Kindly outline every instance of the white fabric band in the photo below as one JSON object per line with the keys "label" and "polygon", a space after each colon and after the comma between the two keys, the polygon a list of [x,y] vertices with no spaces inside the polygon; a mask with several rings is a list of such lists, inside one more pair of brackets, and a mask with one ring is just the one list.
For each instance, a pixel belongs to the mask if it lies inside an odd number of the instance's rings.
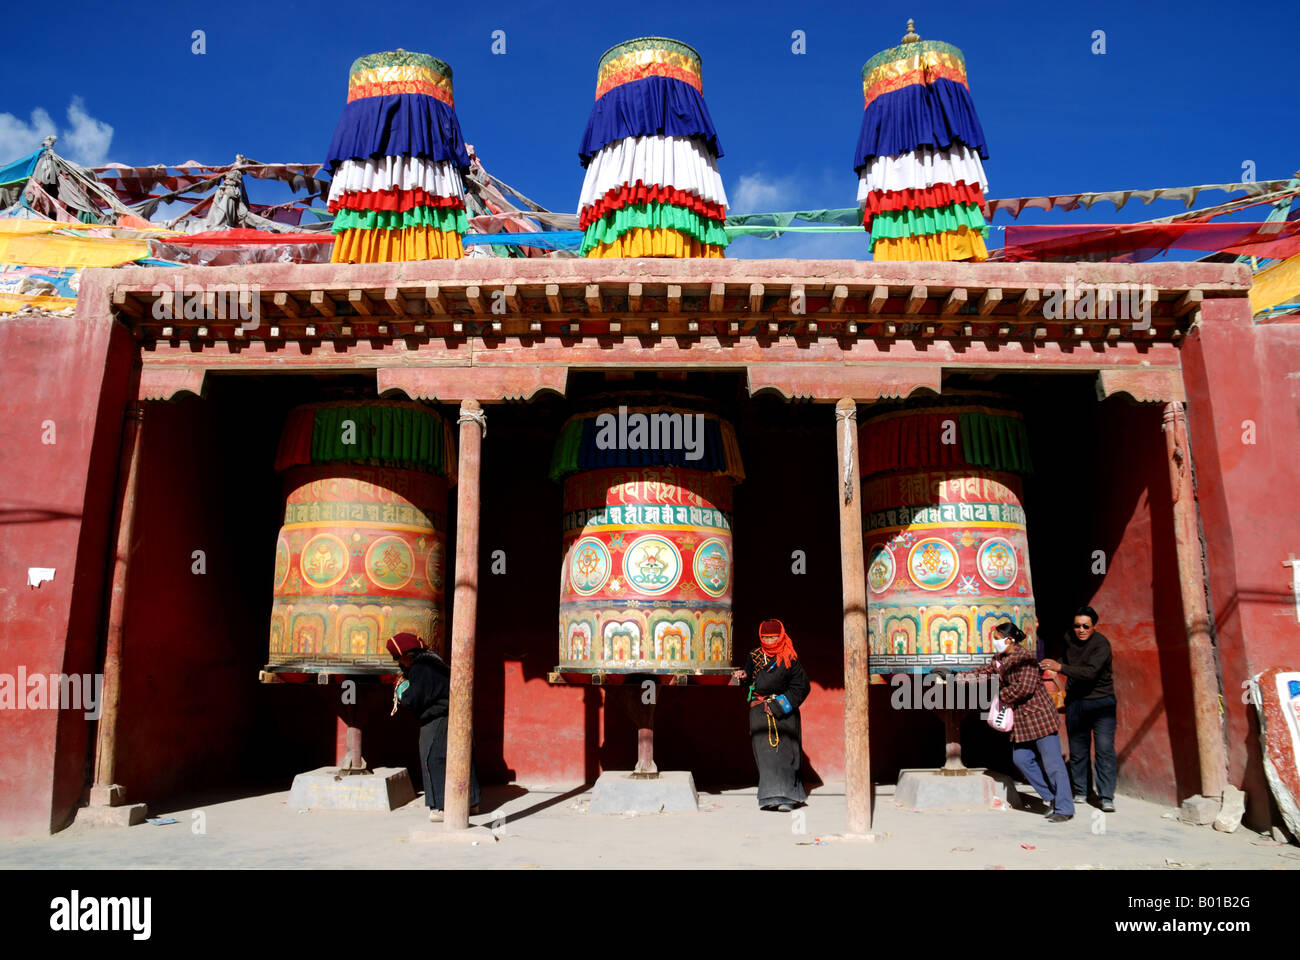
{"label": "white fabric band", "polygon": [[579,213],[602,198],[610,191],[626,184],[642,183],[648,186],[667,186],[690,193],[705,201],[728,206],[725,190],[714,158],[694,141],[687,138],[660,136],[647,136],[618,140],[604,147],[593,157],[587,169],[579,201]]}
{"label": "white fabric band", "polygon": [[464,188],[459,169],[450,161],[429,161],[421,158],[401,157],[384,157],[365,161],[347,160],[342,163],[333,178],[329,196],[330,202],[340,199],[344,192],[422,189],[431,195],[443,197],[464,197]]}
{"label": "white fabric band", "polygon": [[977,153],[964,146],[959,146],[952,150],[935,150],[927,148],[890,157],[876,157],[861,171],[857,199],[860,206],[864,203],[868,193],[927,188],[942,183],[954,184],[961,182],[978,186],[987,194],[988,183],[981,161]]}

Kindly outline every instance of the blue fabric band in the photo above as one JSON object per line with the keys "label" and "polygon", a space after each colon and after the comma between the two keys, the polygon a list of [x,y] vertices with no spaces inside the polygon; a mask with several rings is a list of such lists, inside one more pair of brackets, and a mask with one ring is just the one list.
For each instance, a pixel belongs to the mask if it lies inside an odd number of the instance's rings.
{"label": "blue fabric band", "polygon": [[402,94],[358,99],[347,104],[342,112],[327,153],[326,168],[332,172],[346,159],[363,160],[384,156],[418,157],[437,162],[451,160],[463,169],[468,169],[470,162],[455,111],[440,100],[424,94]]}
{"label": "blue fabric band", "polygon": [[701,94],[687,83],[670,77],[651,76],[614,87],[594,103],[579,149],[580,161],[585,168],[599,150],[611,143],[625,138],[656,135],[691,138],[702,141],[715,158],[723,155],[708,109]]}
{"label": "blue fabric band", "polygon": [[893,156],[922,147],[947,148],[955,144],[962,144],[976,151],[983,160],[988,158],[984,134],[968,90],[961,83],[941,78],[928,85],[914,84],[878,97],[866,106],[854,159],[854,170],[864,167],[874,156]]}

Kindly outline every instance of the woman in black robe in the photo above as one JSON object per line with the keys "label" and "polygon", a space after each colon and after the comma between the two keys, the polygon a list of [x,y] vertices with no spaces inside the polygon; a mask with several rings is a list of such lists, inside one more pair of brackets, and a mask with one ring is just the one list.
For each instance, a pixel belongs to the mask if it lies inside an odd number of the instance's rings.
{"label": "woman in black robe", "polygon": [[758,801],[761,809],[787,811],[806,801],[806,793],[800,777],[801,757],[801,727],[799,707],[810,692],[810,683],[798,659],[791,640],[779,620],[766,620],[760,626],[760,647],[750,652],[747,666],[734,672],[746,685],[751,742],[759,774]]}
{"label": "woman in black robe", "polygon": [[[444,819],[450,680],[450,670],[446,663],[432,651],[424,648],[422,642],[414,634],[402,633],[394,636],[387,645],[390,653],[400,664],[404,678],[395,688],[393,714],[399,705],[413,711],[421,724],[419,744],[425,799],[431,821],[438,822]],[[480,789],[473,762],[471,757],[469,801],[471,813],[477,813],[480,800]]]}

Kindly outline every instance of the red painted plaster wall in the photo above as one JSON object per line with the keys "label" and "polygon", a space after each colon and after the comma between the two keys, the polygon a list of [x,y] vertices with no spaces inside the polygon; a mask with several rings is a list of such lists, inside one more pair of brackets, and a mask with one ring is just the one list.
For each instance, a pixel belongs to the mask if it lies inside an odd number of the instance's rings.
{"label": "red painted plaster wall", "polygon": [[[0,317],[0,354],[5,368],[0,380],[0,619],[0,673],[15,676],[20,665],[30,674],[94,673],[98,668],[106,569],[123,411],[128,396],[135,392],[130,376],[133,345],[123,328],[87,318]],[[83,789],[94,726],[82,711],[0,710],[0,835],[46,832],[61,827],[72,813]],[[54,579],[35,588],[26,586],[28,567],[55,567]],[[55,443],[42,443],[46,421],[52,421]]]}
{"label": "red painted plaster wall", "polygon": [[1210,596],[1222,672],[1230,780],[1247,792],[1247,824],[1260,827],[1277,821],[1261,766],[1257,716],[1243,695],[1247,681],[1270,667],[1296,659],[1300,652],[1300,634],[1290,568],[1282,564],[1291,554],[1300,557],[1300,359],[1300,323],[1255,325],[1244,300],[1206,302],[1199,325],[1187,338],[1183,350],[1184,379],[1188,390],[1188,416],[1200,507],[1209,561]]}

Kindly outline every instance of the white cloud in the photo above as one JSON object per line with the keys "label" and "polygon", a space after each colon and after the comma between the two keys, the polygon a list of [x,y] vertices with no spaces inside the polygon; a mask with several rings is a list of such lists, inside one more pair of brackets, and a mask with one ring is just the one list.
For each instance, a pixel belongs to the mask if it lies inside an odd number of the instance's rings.
{"label": "white cloud", "polygon": [[74,97],[68,109],[67,116],[72,128],[63,130],[62,140],[71,158],[84,165],[92,166],[105,162],[115,129],[109,124],[91,117],[86,111],[82,97]]}
{"label": "white cloud", "polygon": [[67,111],[67,126],[59,130],[47,111],[41,108],[33,109],[28,123],[10,113],[0,113],[0,163],[6,163],[31,153],[39,148],[43,139],[51,135],[57,135],[56,151],[74,161],[89,166],[99,165],[106,159],[114,131],[110,124],[92,117],[87,113],[82,97],[74,96]]}
{"label": "white cloud", "polygon": [[730,208],[729,212],[737,214],[762,213],[796,209],[791,204],[798,192],[798,182],[792,177],[769,178],[760,173],[742,175],[733,195],[729,195]]}
{"label": "white cloud", "polygon": [[30,125],[9,113],[0,114],[0,163],[6,163],[31,153],[39,147],[44,137],[57,133],[54,123],[47,112],[41,108],[32,111]]}

